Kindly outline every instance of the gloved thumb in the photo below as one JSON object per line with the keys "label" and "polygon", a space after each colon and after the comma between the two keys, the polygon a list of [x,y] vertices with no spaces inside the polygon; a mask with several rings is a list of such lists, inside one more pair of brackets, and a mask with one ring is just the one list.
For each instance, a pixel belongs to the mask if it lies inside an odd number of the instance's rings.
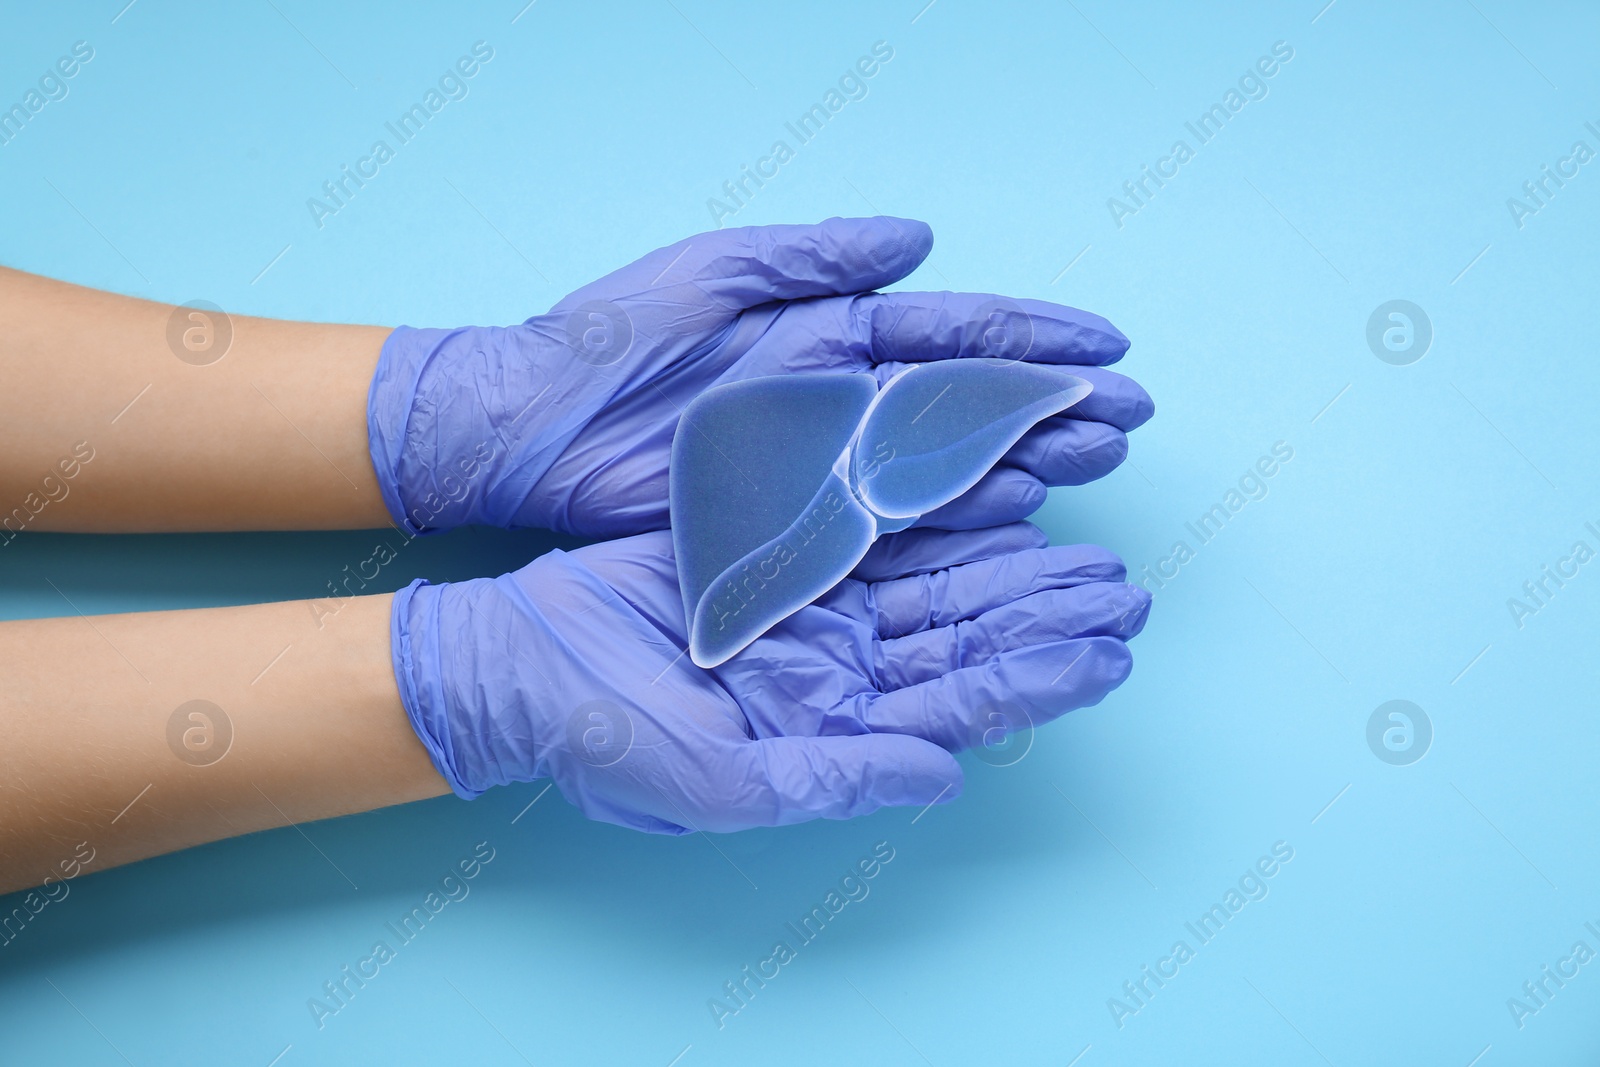
{"label": "gloved thumb", "polygon": [[628,304],[630,299],[662,290],[679,292],[687,284],[712,303],[735,312],[773,301],[861,293],[898,281],[912,272],[927,257],[933,242],[932,230],[923,222],[886,216],[864,218],[831,218],[817,224],[728,228],[699,234],[655,251],[633,263],[570,294],[551,310],[556,312],[598,299]]}
{"label": "gloved thumb", "polygon": [[955,799],[962,791],[963,773],[955,758],[939,746],[910,735],[863,734],[820,737],[779,737],[757,740],[738,746],[731,771],[740,784],[738,797],[724,809],[730,815],[755,816],[759,825],[787,825],[817,818],[846,819],[867,814],[886,806],[926,806]]}

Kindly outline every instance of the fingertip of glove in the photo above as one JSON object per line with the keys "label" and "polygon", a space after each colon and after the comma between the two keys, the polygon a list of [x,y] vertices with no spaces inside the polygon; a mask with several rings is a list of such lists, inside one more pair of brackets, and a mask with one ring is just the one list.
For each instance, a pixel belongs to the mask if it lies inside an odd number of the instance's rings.
{"label": "fingertip of glove", "polygon": [[1121,359],[1131,347],[1131,341],[1117,326],[1102,316],[1087,312],[1082,312],[1082,323],[1093,331],[1094,339],[1093,347],[1103,356],[1102,365],[1113,363]]}
{"label": "fingertip of glove", "polygon": [[1043,506],[1048,498],[1048,487],[1036,477],[1022,472],[1025,477],[1017,479],[1014,490],[1016,494],[1018,507],[1029,514]]}
{"label": "fingertip of glove", "polygon": [[1108,341],[1108,347],[1115,351],[1118,359],[1131,348],[1131,340],[1117,327],[1107,321],[1106,325],[1109,332]]}
{"label": "fingertip of glove", "polygon": [[1103,546],[1090,543],[1075,544],[1047,546],[1037,558],[1036,579],[1075,577],[1081,579],[1122,582],[1127,578],[1126,562],[1115,552]]}
{"label": "fingertip of glove", "polygon": [[1107,692],[1119,686],[1130,676],[1133,665],[1133,658],[1131,650],[1125,640],[1107,635],[1086,639],[1094,645],[1094,658]]}
{"label": "fingertip of glove", "polygon": [[1140,391],[1141,395],[1136,399],[1128,420],[1127,429],[1135,429],[1147,423],[1156,414],[1156,407],[1153,397],[1141,387]]}
{"label": "fingertip of glove", "polygon": [[1114,428],[1092,444],[1086,451],[1099,454],[1102,459],[1118,465],[1127,457],[1129,450],[1129,443],[1126,433]]}
{"label": "fingertip of glove", "polygon": [[885,224],[892,228],[902,241],[908,251],[914,254],[919,261],[929,253],[934,243],[934,235],[930,225],[919,220],[884,215],[878,217]]}
{"label": "fingertip of glove", "polygon": [[964,784],[964,772],[955,757],[936,744],[911,735],[877,734],[869,737],[881,756],[872,786],[872,793],[882,804],[896,806],[923,806],[949,802],[961,794]]}
{"label": "fingertip of glove", "polygon": [[989,664],[996,672],[996,682],[1019,694],[1025,694],[1048,719],[1075,708],[1093,706],[1125,681],[1132,670],[1132,654],[1124,639],[1113,636],[1094,636],[1036,645],[1003,653]]}
{"label": "fingertip of glove", "polygon": [[836,218],[827,220],[823,225],[825,230],[833,230],[841,245],[853,246],[866,253],[882,277],[874,286],[896,281],[913,271],[928,256],[935,239],[930,225],[917,220],[880,215],[863,218]]}
{"label": "fingertip of glove", "polygon": [[1049,547],[1049,537],[1042,528],[1027,520],[1021,520],[995,529],[996,545],[995,555],[1041,550]]}

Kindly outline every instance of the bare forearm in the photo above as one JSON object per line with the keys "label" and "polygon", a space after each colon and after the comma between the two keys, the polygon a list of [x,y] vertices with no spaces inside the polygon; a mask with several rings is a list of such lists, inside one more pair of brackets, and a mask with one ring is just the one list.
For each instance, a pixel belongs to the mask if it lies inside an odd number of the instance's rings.
{"label": "bare forearm", "polygon": [[409,725],[394,682],[389,651],[389,595],[353,598],[332,616],[302,601],[244,607],[0,623],[0,794],[0,893],[61,877],[88,852],[90,871],[254,830],[347,814],[448,792]]}
{"label": "bare forearm", "polygon": [[93,532],[371,527],[388,523],[367,449],[366,396],[387,328],[303,323],[186,311],[0,268],[0,490],[0,541],[22,529]]}

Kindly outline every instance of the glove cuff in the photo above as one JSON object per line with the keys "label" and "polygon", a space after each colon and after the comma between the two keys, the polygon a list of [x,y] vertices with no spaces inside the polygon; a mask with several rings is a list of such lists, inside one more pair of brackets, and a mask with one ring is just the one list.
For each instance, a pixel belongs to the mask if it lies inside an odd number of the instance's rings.
{"label": "glove cuff", "polygon": [[[515,525],[515,516],[536,474],[525,455],[510,458],[503,426],[505,397],[524,393],[528,382],[507,373],[508,357],[501,351],[507,331],[499,328],[420,329],[400,325],[385,339],[369,392],[367,414],[369,449],[382,498],[394,522],[414,536],[476,523],[506,527]],[[510,364],[523,368],[525,360],[509,360]]]}
{"label": "glove cuff", "polygon": [[529,509],[529,496],[565,447],[608,396],[586,397],[594,370],[578,363],[584,373],[553,371],[543,353],[552,341],[527,324],[513,327],[464,327],[450,330],[397,327],[384,341],[368,397],[369,450],[383,501],[395,523],[413,535],[473,524],[509,527],[528,525],[551,526],[550,517]]}
{"label": "glove cuff", "polygon": [[416,329],[400,325],[385,339],[368,396],[367,415],[370,454],[382,499],[393,521],[410,534],[417,535],[440,526],[416,522],[409,514],[400,492],[400,466],[403,458],[406,433],[422,370],[432,352],[417,359]]}
{"label": "glove cuff", "polygon": [[391,654],[398,689],[410,723],[427,751],[435,768],[459,797],[471,800],[485,791],[467,784],[458,771],[455,749],[450,728],[439,657],[439,590],[423,579],[417,579],[394,594],[391,613]]}

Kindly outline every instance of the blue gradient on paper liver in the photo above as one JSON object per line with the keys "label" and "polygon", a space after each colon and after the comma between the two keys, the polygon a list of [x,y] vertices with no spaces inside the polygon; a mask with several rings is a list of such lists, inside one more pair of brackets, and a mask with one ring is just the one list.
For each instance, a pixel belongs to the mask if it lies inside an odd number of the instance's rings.
{"label": "blue gradient on paper liver", "polygon": [[702,667],[718,666],[776,624],[836,585],[858,565],[877,536],[907,528],[923,515],[953,500],[980,480],[1025,432],[1040,419],[1065,410],[1091,391],[1087,384],[1064,369],[989,358],[965,358],[908,366],[876,390],[874,376],[860,373],[762,377],[723,385],[704,392],[685,408],[673,440],[671,459],[671,519],[693,661]]}
{"label": "blue gradient on paper liver", "polygon": [[1072,369],[979,357],[912,366],[887,383],[864,421],[852,454],[852,481],[865,506],[884,518],[914,519],[928,513],[974,486],[1037,421],[1070,408],[1091,391],[1086,382],[1070,373]]}

